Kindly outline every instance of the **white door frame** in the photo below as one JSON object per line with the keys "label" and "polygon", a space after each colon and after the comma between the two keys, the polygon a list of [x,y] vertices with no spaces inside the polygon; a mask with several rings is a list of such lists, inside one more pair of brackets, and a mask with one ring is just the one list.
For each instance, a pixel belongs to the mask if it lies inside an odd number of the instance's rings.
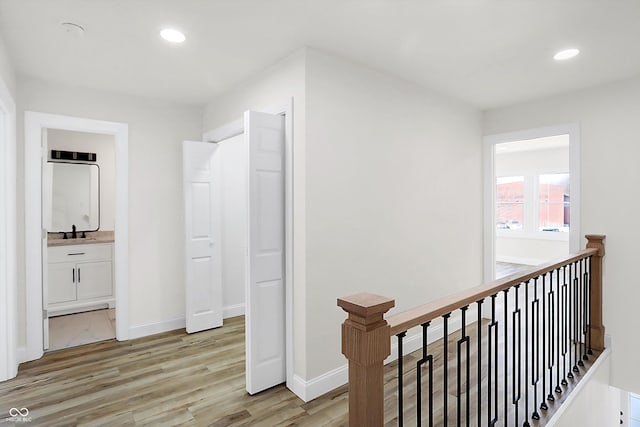
{"label": "white door frame", "polygon": [[[289,389],[294,388],[293,331],[293,249],[293,173],[295,165],[293,163],[293,98],[289,98],[286,102],[265,108],[251,109],[261,112],[285,116],[285,245],[285,338],[286,370],[286,384]],[[219,142],[244,133],[244,117],[203,134],[203,141],[210,142]]]}
{"label": "white door frame", "polygon": [[128,124],[26,111],[25,116],[25,266],[26,296],[26,323],[27,343],[25,359],[19,362],[39,359],[43,354],[43,328],[42,317],[43,311],[42,288],[43,281],[42,226],[42,162],[46,155],[41,148],[43,129],[57,129],[113,135],[115,139],[115,173],[116,177],[115,214],[114,271],[116,309],[116,338],[120,341],[129,339],[128,243]]}
{"label": "white door frame", "polygon": [[580,128],[578,123],[559,125],[485,136],[483,140],[484,160],[484,281],[490,281],[494,279],[495,273],[495,189],[494,181],[495,173],[495,145],[501,143],[540,138],[558,135],[568,134],[570,142],[569,147],[570,179],[571,197],[569,249],[572,253],[579,251],[581,238],[580,217]]}
{"label": "white door frame", "polygon": [[16,243],[16,140],[15,136],[16,118],[16,105],[4,82],[0,77],[0,382],[15,377],[18,369],[17,352],[17,312]]}

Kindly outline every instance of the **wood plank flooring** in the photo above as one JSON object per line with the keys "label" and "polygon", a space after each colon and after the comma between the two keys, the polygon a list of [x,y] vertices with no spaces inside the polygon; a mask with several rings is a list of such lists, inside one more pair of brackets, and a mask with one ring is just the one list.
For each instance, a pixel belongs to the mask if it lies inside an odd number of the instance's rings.
{"label": "wood plank flooring", "polygon": [[[246,393],[244,379],[244,317],[225,320],[225,327],[190,335],[181,330],[123,342],[110,341],[48,353],[42,359],[23,364],[16,379],[0,383],[0,426],[14,425],[5,419],[11,408],[28,408],[31,425],[60,426],[81,425],[136,426],[140,425],[161,426],[347,426],[347,387],[343,386],[309,403],[304,403],[282,384],[252,397]],[[396,425],[396,363],[385,368],[386,425]],[[407,403],[405,425],[415,425],[415,408]],[[419,355],[414,353],[405,357],[408,379]],[[404,394],[409,397],[415,393],[415,385],[408,384]],[[438,353],[440,342],[433,345],[433,352]],[[442,390],[433,397],[438,401],[442,396]]]}

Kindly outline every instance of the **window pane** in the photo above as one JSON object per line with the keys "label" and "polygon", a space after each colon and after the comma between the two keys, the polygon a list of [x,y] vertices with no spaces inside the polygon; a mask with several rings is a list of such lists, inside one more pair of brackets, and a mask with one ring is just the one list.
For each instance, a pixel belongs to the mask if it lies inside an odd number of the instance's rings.
{"label": "window pane", "polygon": [[510,177],[498,177],[496,188],[496,229],[522,229],[524,221],[524,176],[512,176]]}
{"label": "window pane", "polygon": [[540,230],[550,232],[569,232],[570,222],[570,174],[545,174],[539,176],[539,207],[538,212]]}

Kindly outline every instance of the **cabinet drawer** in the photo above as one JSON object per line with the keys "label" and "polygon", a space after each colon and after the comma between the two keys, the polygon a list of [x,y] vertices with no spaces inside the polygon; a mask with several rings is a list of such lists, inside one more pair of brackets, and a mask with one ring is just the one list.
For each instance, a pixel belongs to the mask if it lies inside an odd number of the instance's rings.
{"label": "cabinet drawer", "polygon": [[112,244],[109,243],[105,244],[96,244],[78,245],[66,246],[48,247],[48,263],[71,262],[99,261],[102,260],[110,261],[112,256]]}

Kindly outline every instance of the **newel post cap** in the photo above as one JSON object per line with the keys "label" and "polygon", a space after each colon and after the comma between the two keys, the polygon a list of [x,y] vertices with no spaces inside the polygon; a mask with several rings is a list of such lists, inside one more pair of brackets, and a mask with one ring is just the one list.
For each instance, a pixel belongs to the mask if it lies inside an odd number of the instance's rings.
{"label": "newel post cap", "polygon": [[598,249],[597,255],[601,257],[605,255],[605,247],[604,242],[607,236],[603,235],[591,234],[585,236],[588,241],[587,248],[594,248]]}
{"label": "newel post cap", "polygon": [[369,293],[360,293],[336,299],[337,300],[337,305],[349,314],[353,314],[364,319],[374,317],[378,317],[395,306],[395,302],[393,299],[378,295]]}

